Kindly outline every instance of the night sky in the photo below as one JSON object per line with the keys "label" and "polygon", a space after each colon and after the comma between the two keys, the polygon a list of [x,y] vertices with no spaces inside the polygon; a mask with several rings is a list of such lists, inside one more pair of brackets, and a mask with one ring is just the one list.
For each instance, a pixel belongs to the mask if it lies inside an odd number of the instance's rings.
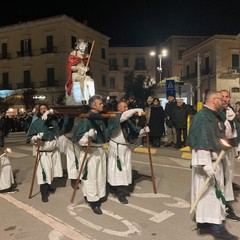
{"label": "night sky", "polygon": [[15,1],[5,1],[1,8],[0,21],[0,26],[11,24],[64,14],[81,22],[87,21],[88,26],[110,37],[110,46],[149,46],[156,45],[170,36],[174,35],[195,36],[210,36],[216,34],[230,34],[237,35],[240,31],[240,0],[230,0],[226,1],[218,0],[204,0],[200,1],[194,0],[190,1],[172,0],[87,0],[84,1],[80,0],[75,1],[69,0],[49,1],[50,6],[43,2],[37,1],[23,1],[17,0]]}

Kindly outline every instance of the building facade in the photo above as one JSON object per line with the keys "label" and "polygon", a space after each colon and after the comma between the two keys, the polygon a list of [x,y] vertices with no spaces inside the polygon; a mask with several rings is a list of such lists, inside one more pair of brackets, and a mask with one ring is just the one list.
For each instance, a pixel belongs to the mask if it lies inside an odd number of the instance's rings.
{"label": "building facade", "polygon": [[[95,42],[90,61],[90,69],[91,75],[95,82],[96,93],[102,95],[105,100],[111,96],[116,96],[118,100],[123,97],[124,77],[127,72],[132,72],[136,75],[145,74],[152,84],[159,82],[159,61],[157,53],[160,53],[163,48],[167,49],[168,55],[162,61],[161,81],[155,95],[166,102],[166,79],[175,79],[176,98],[184,98],[188,103],[193,104],[198,100],[200,93],[202,101],[206,93],[210,90],[216,90],[225,89],[229,90],[232,96],[232,102],[239,100],[240,86],[239,73],[240,63],[239,59],[240,43],[240,38],[234,35],[215,35],[211,37],[195,36],[172,36],[157,46],[141,47],[109,47],[109,37],[65,15],[53,17],[0,27],[0,92],[1,98],[9,90],[15,90],[32,88],[37,91],[37,103],[45,102],[52,104],[57,102],[59,97],[65,94],[65,86],[67,78],[67,57],[74,47],[75,42],[80,38],[90,43]],[[151,50],[156,52],[155,58],[150,55]]]}
{"label": "building facade", "polygon": [[215,35],[197,44],[183,53],[183,57],[182,70],[183,68],[182,80],[186,82],[192,86],[192,97],[195,103],[199,97],[204,103],[204,98],[206,93],[211,90],[220,90],[224,89],[228,90],[231,94],[232,99],[232,103],[234,103],[240,99],[240,71],[239,73],[240,65],[239,56],[240,50],[240,39],[238,39],[236,35]]}
{"label": "building facade", "polygon": [[90,69],[92,77],[95,81],[96,92],[104,96],[108,96],[109,92],[102,84],[103,79],[107,79],[108,75],[108,47],[110,38],[67,16],[63,15],[22,23],[6,26],[0,28],[0,41],[1,45],[0,60],[0,86],[2,90],[12,89],[11,90],[17,89],[34,88],[37,92],[37,96],[45,96],[44,102],[51,104],[58,99],[60,95],[65,94],[65,86],[67,78],[67,62],[68,56],[74,47],[74,45],[78,39],[83,39],[90,43],[95,42],[90,62]]}
{"label": "building facade", "polygon": [[124,96],[123,88],[124,86],[124,77],[127,72],[133,72],[135,76],[138,75],[144,75],[150,80],[150,84],[156,83],[156,63],[155,59],[150,56],[150,51],[155,51],[155,47],[154,46],[150,47],[113,47],[109,48],[109,83],[109,88],[110,96],[115,96],[119,99]]}

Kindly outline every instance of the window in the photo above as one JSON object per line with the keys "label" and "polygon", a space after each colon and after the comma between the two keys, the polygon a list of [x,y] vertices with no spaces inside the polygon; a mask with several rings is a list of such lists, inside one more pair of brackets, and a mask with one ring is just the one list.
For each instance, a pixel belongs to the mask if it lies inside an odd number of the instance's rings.
{"label": "window", "polygon": [[114,77],[110,77],[110,89],[115,89],[115,78]]}
{"label": "window", "polygon": [[7,43],[2,43],[2,59],[7,59],[8,58],[8,54]]}
{"label": "window", "polygon": [[2,84],[3,82],[2,88],[4,89],[8,89],[9,87],[9,73],[7,72],[3,72],[2,77]]}
{"label": "window", "polygon": [[182,60],[183,52],[184,54],[185,49],[179,49],[178,52],[178,60]]}
{"label": "window", "polygon": [[107,87],[106,84],[106,76],[104,75],[102,75],[102,87]]}
{"label": "window", "polygon": [[31,39],[24,39],[26,40],[21,40],[20,45],[20,55],[21,57],[26,56],[30,56],[32,55],[31,44]]}
{"label": "window", "polygon": [[112,58],[110,59],[109,60],[109,69],[110,71],[117,70],[118,70],[117,58],[116,60],[116,58]]}
{"label": "window", "polygon": [[129,59],[126,57],[124,57],[123,60],[123,67],[129,67]]}
{"label": "window", "polygon": [[72,36],[71,37],[71,45],[72,49],[75,49],[75,45],[77,41],[76,37]]}
{"label": "window", "polygon": [[106,59],[106,53],[104,48],[102,48],[101,51],[101,57],[102,59]]}
{"label": "window", "polygon": [[53,51],[53,37],[54,36],[50,35],[46,37],[47,49],[47,53],[52,53]]}
{"label": "window", "polygon": [[55,78],[54,74],[55,76],[54,72],[54,68],[48,68],[47,71],[47,86],[51,87],[54,86],[54,79]]}
{"label": "window", "polygon": [[240,88],[236,87],[235,87],[231,89],[231,92],[234,93],[239,93],[240,92]]}
{"label": "window", "polygon": [[205,75],[209,75],[210,74],[209,61],[209,57],[206,57],[205,60]]}
{"label": "window", "polygon": [[239,60],[239,54],[232,54],[232,69],[239,69],[239,63],[240,65]]}
{"label": "window", "polygon": [[135,61],[135,70],[146,70],[145,59],[140,57],[141,58],[136,58]]}
{"label": "window", "polygon": [[24,88],[29,88],[31,83],[30,82],[30,70],[25,70],[24,73],[24,84],[23,82]]}

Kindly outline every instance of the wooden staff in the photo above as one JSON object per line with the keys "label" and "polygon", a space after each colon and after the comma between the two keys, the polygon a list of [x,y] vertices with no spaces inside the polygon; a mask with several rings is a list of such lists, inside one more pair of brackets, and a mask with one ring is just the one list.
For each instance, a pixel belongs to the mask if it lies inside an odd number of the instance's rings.
{"label": "wooden staff", "polygon": [[149,159],[151,172],[151,176],[153,188],[155,194],[157,193],[155,181],[154,171],[153,168],[152,159],[150,147],[149,132],[146,132],[146,136],[147,144]]}
{"label": "wooden staff", "polygon": [[41,144],[41,142],[39,139],[38,144],[37,152],[36,156],[34,168],[32,177],[31,186],[29,194],[29,200],[32,196],[32,194],[34,183],[36,172],[38,165],[39,161],[38,160],[39,152]]}
{"label": "wooden staff", "polygon": [[[198,203],[202,197],[208,186],[209,182],[211,178],[209,177],[208,176],[201,188],[196,199],[191,208],[190,213],[191,214],[195,209]],[[213,170],[215,171],[217,166],[218,166],[222,159],[225,153],[225,152],[226,151],[222,150],[219,155],[213,166]]]}
{"label": "wooden staff", "polygon": [[95,42],[95,39],[92,43],[89,55],[86,65],[86,67],[88,67],[92,53]]}
{"label": "wooden staff", "polygon": [[75,197],[76,191],[78,187],[80,180],[81,175],[82,173],[83,167],[84,167],[88,152],[89,152],[89,150],[91,143],[91,139],[89,136],[88,140],[88,144],[84,155],[80,169],[77,180],[75,184],[71,199],[72,204],[73,202]]}

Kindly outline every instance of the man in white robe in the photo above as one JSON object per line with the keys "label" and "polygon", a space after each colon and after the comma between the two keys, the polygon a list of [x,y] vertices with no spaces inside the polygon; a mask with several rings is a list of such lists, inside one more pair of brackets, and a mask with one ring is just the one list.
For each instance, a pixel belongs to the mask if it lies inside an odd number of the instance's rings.
{"label": "man in white robe", "polygon": [[108,161],[107,168],[108,172],[107,176],[107,180],[109,184],[109,190],[117,196],[120,203],[124,204],[128,203],[124,189],[132,183],[132,171],[131,152],[130,145],[131,141],[135,141],[139,137],[143,137],[149,129],[148,127],[141,129],[136,127],[133,122],[130,118],[136,113],[138,113],[140,117],[144,109],[138,108],[128,110],[127,102],[123,101],[120,101],[117,106],[118,113],[115,118],[109,118],[108,128],[110,137],[108,152]]}
{"label": "man in white robe", "polygon": [[223,223],[225,219],[226,210],[225,201],[216,195],[216,187],[218,187],[224,195],[224,177],[222,161],[214,171],[213,166],[220,152],[224,147],[221,143],[220,139],[225,139],[225,128],[224,123],[218,115],[222,108],[222,96],[220,92],[212,91],[207,94],[206,98],[206,102],[202,109],[195,116],[190,126],[189,134],[187,139],[187,143],[192,150],[192,177],[191,200],[192,205],[194,204],[203,185],[208,176],[210,179],[209,185],[196,206],[195,218],[197,225],[200,234],[206,234],[207,233],[213,235],[217,239],[230,239],[232,240],[239,239],[228,232]]}

